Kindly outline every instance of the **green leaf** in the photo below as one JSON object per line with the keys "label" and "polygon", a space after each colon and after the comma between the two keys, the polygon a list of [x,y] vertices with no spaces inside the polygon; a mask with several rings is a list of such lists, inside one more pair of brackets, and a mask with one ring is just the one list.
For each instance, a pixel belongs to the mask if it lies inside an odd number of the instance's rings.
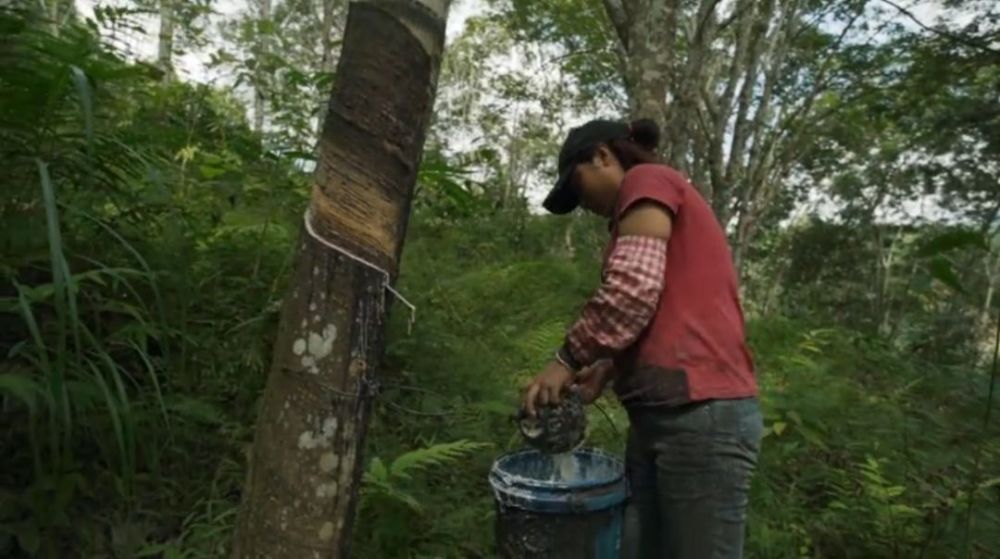
{"label": "green leaf", "polygon": [[903,504],[894,504],[890,506],[890,511],[894,514],[906,516],[920,516],[922,515],[921,511],[911,506]]}
{"label": "green leaf", "polygon": [[1000,476],[986,481],[979,484],[978,489],[983,490],[991,488],[996,486],[1000,486]]}
{"label": "green leaf", "polygon": [[207,165],[199,165],[199,171],[202,177],[208,180],[214,179],[226,173],[226,169],[211,166]]}
{"label": "green leaf", "polygon": [[803,425],[798,425],[796,429],[802,436],[805,440],[811,444],[824,450],[828,450],[828,446],[816,432],[809,428]]}
{"label": "green leaf", "polygon": [[152,557],[169,557],[170,550],[174,548],[175,544],[171,541],[169,541],[146,546],[142,548],[133,555],[137,558]]}
{"label": "green leaf", "polygon": [[94,127],[92,95],[89,82],[86,75],[82,69],[76,66],[70,66],[71,77],[80,98],[80,103],[84,118],[85,134],[87,142],[87,148],[89,156],[93,158]]}
{"label": "green leaf", "polygon": [[892,486],[887,488],[886,492],[888,496],[893,497],[902,495],[905,491],[905,487],[901,486]]}
{"label": "green leaf", "polygon": [[779,421],[772,424],[772,429],[775,434],[780,436],[785,430],[787,426],[787,423]]}
{"label": "green leaf", "polygon": [[40,536],[38,526],[31,519],[20,524],[16,529],[16,535],[20,548],[32,555],[38,552],[40,545]]}
{"label": "green leaf", "polygon": [[962,230],[957,230],[944,233],[933,238],[921,246],[916,255],[922,257],[934,256],[954,249],[966,247],[971,247],[984,250],[988,250],[988,244],[985,236],[976,231]]}
{"label": "green leaf", "polygon": [[959,277],[955,271],[950,261],[942,257],[936,257],[928,263],[928,268],[932,277],[942,283],[956,291],[965,295],[966,291]]}
{"label": "green leaf", "polygon": [[27,375],[12,373],[0,374],[0,393],[8,393],[26,405],[33,415],[35,411],[36,398],[42,391],[37,382]]}
{"label": "green leaf", "polygon": [[484,448],[489,445],[463,440],[459,440],[448,443],[443,443],[405,453],[394,460],[389,468],[391,477],[409,479],[411,471],[426,469],[431,466],[441,466],[458,460],[474,452]]}
{"label": "green leaf", "polygon": [[408,493],[396,490],[389,495],[402,502],[416,512],[422,512],[422,507],[416,499]]}
{"label": "green leaf", "polygon": [[183,396],[177,396],[168,400],[165,404],[166,409],[183,419],[187,419],[199,423],[219,425],[225,423],[225,416],[222,411],[212,404],[195,398]]}
{"label": "green leaf", "polygon": [[379,457],[374,457],[369,465],[368,474],[374,482],[384,483],[388,482],[389,474],[385,465]]}
{"label": "green leaf", "polygon": [[478,402],[471,405],[472,408],[482,412],[494,414],[503,417],[511,416],[516,406],[510,402],[491,400],[488,401]]}
{"label": "green leaf", "polygon": [[276,30],[276,24],[271,20],[257,20],[257,32],[260,34],[274,34]]}

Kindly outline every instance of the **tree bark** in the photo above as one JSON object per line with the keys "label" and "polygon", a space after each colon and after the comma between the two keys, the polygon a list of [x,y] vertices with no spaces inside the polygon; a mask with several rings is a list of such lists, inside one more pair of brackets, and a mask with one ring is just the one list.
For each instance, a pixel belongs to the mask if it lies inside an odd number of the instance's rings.
{"label": "tree bark", "polygon": [[175,2],[178,0],[160,0],[159,6],[160,24],[158,39],[157,67],[163,72],[163,81],[166,82],[172,81],[174,74],[174,70],[172,57],[173,53],[175,21]]}
{"label": "tree bark", "polygon": [[[991,311],[997,280],[1000,275],[1000,250],[996,255],[988,254],[984,260],[984,266],[986,274],[987,286],[985,297],[980,316],[980,322],[985,332],[989,330]],[[991,262],[991,255],[993,257]]]}
{"label": "tree bark", "polygon": [[[362,468],[362,452],[381,355],[385,310],[383,273],[328,247],[303,232],[299,243],[291,292],[285,298],[268,381],[261,402],[243,502],[234,543],[233,558],[349,558],[350,540]],[[448,0],[378,0],[351,4],[337,75],[323,128],[311,204],[311,225],[318,235],[395,276],[402,248],[416,176],[432,108],[444,39]]]}
{"label": "tree bark", "polygon": [[[661,130],[665,130],[668,122],[667,97],[675,69],[675,49],[677,33],[679,0],[627,0],[621,4],[608,0],[605,5],[613,10],[608,16],[622,18],[615,24],[620,40],[627,40],[624,46],[627,54],[625,81],[632,118],[649,118],[657,122]],[[664,147],[665,152],[670,153],[669,145]]]}
{"label": "tree bark", "polygon": [[[266,111],[265,107],[268,77],[264,67],[268,57],[271,40],[271,32],[263,33],[258,24],[257,35],[257,62],[255,70],[254,97],[254,131],[259,134],[263,133]],[[258,22],[271,22],[271,0],[258,0]]]}

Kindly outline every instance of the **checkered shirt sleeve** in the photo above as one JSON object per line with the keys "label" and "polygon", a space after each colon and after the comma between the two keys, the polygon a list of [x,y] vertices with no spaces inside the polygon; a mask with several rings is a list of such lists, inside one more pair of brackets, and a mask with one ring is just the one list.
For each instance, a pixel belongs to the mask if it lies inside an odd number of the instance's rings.
{"label": "checkered shirt sleeve", "polygon": [[667,240],[643,236],[625,236],[617,239],[604,270],[604,279],[600,288],[584,307],[580,317],[567,334],[565,343],[558,353],[559,360],[576,370],[602,359],[610,358],[631,346],[636,341],[655,314],[664,285],[667,249]]}

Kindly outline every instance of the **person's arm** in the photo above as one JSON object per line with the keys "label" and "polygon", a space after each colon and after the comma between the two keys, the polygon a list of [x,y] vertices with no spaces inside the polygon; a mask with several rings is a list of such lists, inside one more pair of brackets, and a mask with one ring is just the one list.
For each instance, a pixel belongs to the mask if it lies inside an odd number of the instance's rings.
{"label": "person's arm", "polygon": [[604,281],[596,293],[585,305],[579,318],[568,333],[564,344],[557,353],[558,360],[574,372],[602,359],[613,357],[633,344],[649,323],[656,311],[664,284],[667,248],[672,226],[671,213],[666,207],[652,200],[640,200],[630,208],[620,221],[617,241],[607,264]]}
{"label": "person's arm", "polygon": [[616,244],[605,268],[605,279],[595,296],[587,303],[579,319],[567,335],[566,342],[551,361],[526,389],[523,404],[529,415],[534,416],[537,405],[559,402],[562,391],[569,387],[582,368],[604,357],[613,357],[635,342],[655,314],[663,287],[668,242],[671,234],[673,216],[677,216],[684,203],[684,192],[660,166],[640,165],[628,172],[620,188]]}

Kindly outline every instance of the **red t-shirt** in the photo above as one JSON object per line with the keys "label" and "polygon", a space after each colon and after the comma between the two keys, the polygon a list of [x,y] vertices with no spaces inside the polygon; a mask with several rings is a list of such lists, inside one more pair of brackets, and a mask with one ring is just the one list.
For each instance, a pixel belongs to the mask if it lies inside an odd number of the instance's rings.
{"label": "red t-shirt", "polygon": [[752,359],[745,340],[745,321],[739,298],[738,281],[725,234],[709,205],[695,188],[677,171],[664,165],[644,164],[630,168],[623,181],[612,225],[612,238],[608,253],[617,239],[617,220],[637,202],[651,200],[663,205],[672,213],[672,232],[668,243],[664,287],[655,315],[636,343],[616,360],[620,373],[614,388],[625,404],[646,405],[661,404],[674,405],[701,400],[749,397],[758,394]]}

